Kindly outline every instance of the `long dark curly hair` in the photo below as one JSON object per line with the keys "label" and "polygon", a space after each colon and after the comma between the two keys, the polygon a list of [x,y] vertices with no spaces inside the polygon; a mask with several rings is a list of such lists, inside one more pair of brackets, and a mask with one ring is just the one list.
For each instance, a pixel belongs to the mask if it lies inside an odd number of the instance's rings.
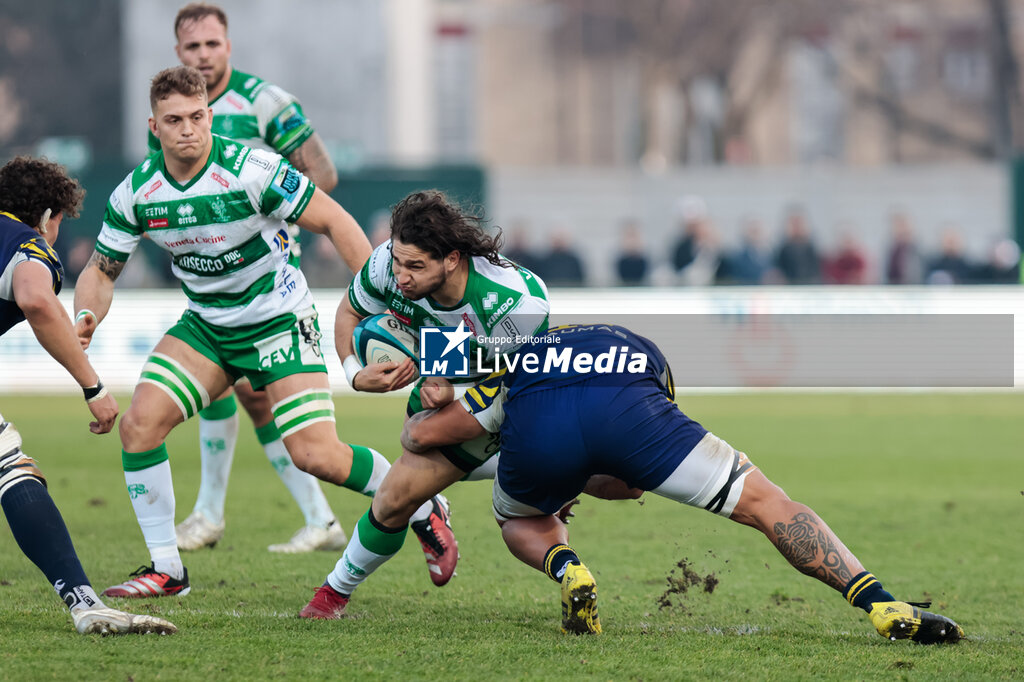
{"label": "long dark curly hair", "polygon": [[0,169],[0,210],[10,213],[27,225],[35,228],[48,208],[53,214],[62,213],[68,218],[77,218],[86,192],[75,179],[69,176],[63,166],[42,158],[17,156]]}
{"label": "long dark curly hair", "polygon": [[500,257],[499,252],[502,245],[501,229],[494,236],[488,235],[483,229],[484,218],[466,213],[447,198],[440,190],[428,190],[410,194],[394,207],[391,218],[391,238],[412,245],[440,260],[453,251],[457,251],[465,258],[480,256],[496,266],[509,267],[510,263]]}

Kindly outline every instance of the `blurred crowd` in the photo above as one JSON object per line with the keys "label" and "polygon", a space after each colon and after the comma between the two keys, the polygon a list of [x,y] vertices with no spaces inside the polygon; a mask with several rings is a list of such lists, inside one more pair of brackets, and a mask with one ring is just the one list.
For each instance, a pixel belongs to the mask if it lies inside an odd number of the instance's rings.
{"label": "blurred crowd", "polygon": [[[775,243],[769,241],[763,221],[752,216],[741,220],[739,245],[724,248],[700,197],[686,197],[677,205],[678,231],[666,250],[645,242],[643,226],[633,218],[621,222],[618,247],[614,257],[615,282],[620,286],[799,285],[819,284],[836,285],[890,284],[895,285],[1020,284],[1021,251],[1017,243],[1007,237],[995,241],[984,258],[971,260],[966,254],[962,234],[954,226],[944,230],[939,244],[919,244],[908,216],[900,211],[889,215],[889,243],[883,253],[869,253],[858,238],[856,225],[840,224],[832,235],[836,245],[829,250],[820,247],[805,212],[798,205],[787,208]],[[573,246],[568,232],[551,232],[546,248],[535,250],[527,247],[522,232],[514,224],[506,231],[507,245],[503,253],[532,269],[552,286],[582,286],[588,284],[584,260]]]}
{"label": "blurred crowd", "polygon": [[[741,220],[739,244],[725,248],[700,197],[683,197],[674,210],[678,226],[672,242],[666,245],[648,243],[642,224],[634,218],[621,220],[616,251],[604,257],[613,259],[614,281],[619,286],[671,286],[820,284],[839,285],[888,284],[897,285],[1020,284],[1021,249],[1011,238],[996,239],[982,259],[967,257],[962,233],[953,226],[944,230],[937,244],[922,244],[917,239],[909,216],[899,211],[889,214],[889,242],[884,252],[871,254],[858,239],[856,225],[840,224],[829,236],[835,244],[830,250],[821,247],[802,207],[789,206],[782,218],[774,244],[770,241],[763,221],[752,216]],[[530,225],[518,220],[504,228],[504,255],[540,275],[549,286],[588,286],[588,261],[574,241],[573,231],[565,227],[547,230],[545,246],[536,249],[529,244]],[[314,288],[335,288],[345,286],[351,276],[325,237],[302,233],[302,270]],[[166,254],[144,240],[141,252],[132,258],[117,284],[129,288],[166,287],[175,285]],[[93,239],[73,239],[61,255],[70,279],[75,280],[93,252]],[[383,209],[373,216],[367,229],[373,247],[389,238],[389,213]]]}

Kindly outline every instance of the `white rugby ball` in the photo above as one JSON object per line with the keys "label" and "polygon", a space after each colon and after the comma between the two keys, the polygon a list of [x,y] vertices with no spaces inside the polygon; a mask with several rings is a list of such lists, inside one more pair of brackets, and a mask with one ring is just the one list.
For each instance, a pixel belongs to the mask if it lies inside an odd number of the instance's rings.
{"label": "white rugby ball", "polygon": [[411,332],[394,316],[387,314],[379,314],[362,319],[353,331],[353,343],[356,357],[362,366],[384,362],[399,362],[407,357],[418,363],[419,355],[418,338]]}

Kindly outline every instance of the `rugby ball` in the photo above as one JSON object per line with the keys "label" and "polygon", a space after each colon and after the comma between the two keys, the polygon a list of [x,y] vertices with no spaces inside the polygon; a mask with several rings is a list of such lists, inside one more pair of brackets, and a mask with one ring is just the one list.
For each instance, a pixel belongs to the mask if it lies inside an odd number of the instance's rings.
{"label": "rugby ball", "polygon": [[397,318],[388,314],[379,314],[362,319],[353,331],[353,344],[356,357],[362,366],[392,361],[399,362],[407,357],[418,363],[419,356],[418,339]]}

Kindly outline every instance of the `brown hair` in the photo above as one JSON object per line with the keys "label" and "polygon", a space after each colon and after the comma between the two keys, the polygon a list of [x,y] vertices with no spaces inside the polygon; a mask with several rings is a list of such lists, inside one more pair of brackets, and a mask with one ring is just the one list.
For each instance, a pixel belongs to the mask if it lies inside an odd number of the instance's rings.
{"label": "brown hair", "polygon": [[502,243],[501,230],[493,237],[483,231],[484,218],[465,213],[437,189],[410,194],[393,208],[391,220],[391,238],[414,246],[439,260],[456,250],[465,258],[480,256],[495,265],[507,267],[511,264],[500,257],[499,252]]}
{"label": "brown hair", "polygon": [[47,208],[54,214],[62,213],[69,218],[78,217],[85,191],[76,180],[68,175],[64,167],[43,158],[38,159],[26,156],[17,156],[0,169],[0,210],[10,213],[30,227],[36,228]]}
{"label": "brown hair", "polygon": [[151,108],[155,109],[156,103],[168,97],[172,94],[180,94],[191,97],[202,95],[206,99],[207,93],[207,85],[205,79],[199,71],[193,67],[185,66],[179,66],[166,69],[158,73],[151,82],[150,97]]}
{"label": "brown hair", "polygon": [[194,2],[186,5],[179,10],[176,16],[174,24],[174,32],[177,39],[180,26],[184,23],[189,22],[198,21],[208,16],[215,16],[224,27],[226,33],[228,26],[228,21],[225,12],[218,6],[201,2]]}

